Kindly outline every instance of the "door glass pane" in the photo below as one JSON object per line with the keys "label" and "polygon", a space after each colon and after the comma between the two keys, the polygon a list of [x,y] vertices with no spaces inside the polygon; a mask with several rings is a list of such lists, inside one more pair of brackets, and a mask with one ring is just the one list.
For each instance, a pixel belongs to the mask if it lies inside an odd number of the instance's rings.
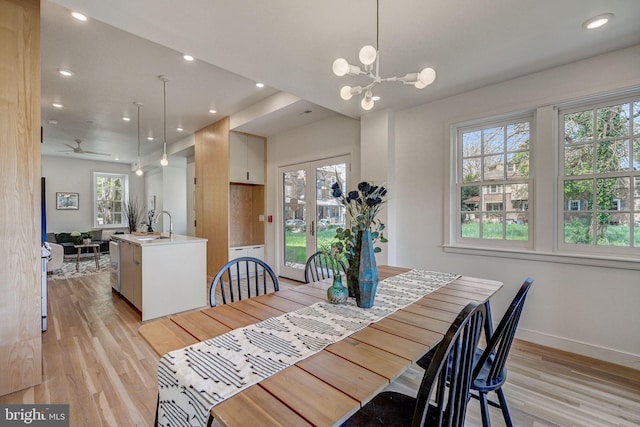
{"label": "door glass pane", "polygon": [[291,267],[304,269],[306,258],[307,239],[306,226],[306,186],[307,178],[305,169],[301,169],[284,173],[283,187],[283,198],[284,202],[282,219],[284,217],[284,264]]}
{"label": "door glass pane", "polygon": [[338,181],[344,192],[348,187],[346,181],[346,163],[339,163],[337,164],[327,165],[316,168],[316,220],[315,224],[316,238],[316,250],[329,247],[335,235],[336,228],[345,226],[346,220],[346,209],[332,194],[332,185]]}

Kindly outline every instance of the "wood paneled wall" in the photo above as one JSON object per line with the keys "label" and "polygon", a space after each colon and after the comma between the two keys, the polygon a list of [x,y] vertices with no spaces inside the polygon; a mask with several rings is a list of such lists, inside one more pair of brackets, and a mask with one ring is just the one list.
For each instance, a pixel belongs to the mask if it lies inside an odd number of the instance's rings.
{"label": "wood paneled wall", "polygon": [[211,277],[228,261],[229,235],[228,231],[229,215],[229,118],[227,117],[195,133],[196,219],[196,237],[208,238],[207,247],[207,275]]}
{"label": "wood paneled wall", "polygon": [[264,221],[259,221],[259,216],[265,214],[265,207],[264,186],[232,183],[230,186],[230,210],[231,214],[229,226],[230,244],[231,247],[254,245],[263,245],[265,242]]}
{"label": "wood paneled wall", "polygon": [[41,333],[40,245],[41,241],[40,166],[40,0],[0,0],[0,243],[0,371],[0,396],[41,383],[42,374]]}

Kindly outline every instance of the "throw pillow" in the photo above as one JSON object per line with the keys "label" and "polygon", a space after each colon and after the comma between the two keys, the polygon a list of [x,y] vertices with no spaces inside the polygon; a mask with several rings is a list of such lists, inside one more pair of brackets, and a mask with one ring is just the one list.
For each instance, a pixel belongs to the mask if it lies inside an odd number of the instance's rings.
{"label": "throw pillow", "polygon": [[103,240],[102,239],[102,234],[103,230],[99,229],[101,230],[91,230],[92,236],[93,234],[92,240],[99,241]]}
{"label": "throw pillow", "polygon": [[56,241],[58,243],[66,243],[73,242],[73,239],[71,235],[70,237],[70,233],[60,233],[55,235]]}

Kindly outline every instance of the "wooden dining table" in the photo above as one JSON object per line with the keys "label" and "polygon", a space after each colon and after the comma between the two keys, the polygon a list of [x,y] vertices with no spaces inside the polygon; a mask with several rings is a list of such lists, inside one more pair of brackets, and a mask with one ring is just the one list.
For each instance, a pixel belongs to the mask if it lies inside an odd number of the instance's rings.
{"label": "wooden dining table", "polygon": [[[222,426],[328,426],[340,424],[397,378],[414,362],[439,343],[456,316],[468,302],[484,303],[503,286],[499,281],[461,276],[412,304],[363,329],[311,356],[249,387],[212,408],[211,413]],[[321,281],[212,308],[208,308],[154,320],[140,326],[139,332],[159,355],[197,343],[245,326],[326,300],[326,290],[330,285],[330,281]],[[410,271],[406,267],[379,266],[379,280]]]}

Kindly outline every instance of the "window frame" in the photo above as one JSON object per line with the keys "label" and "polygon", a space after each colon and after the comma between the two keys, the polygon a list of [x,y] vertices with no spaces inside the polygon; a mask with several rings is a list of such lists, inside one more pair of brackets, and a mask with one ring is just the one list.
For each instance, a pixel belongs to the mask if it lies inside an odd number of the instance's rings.
{"label": "window frame", "polygon": [[[449,242],[455,246],[483,249],[520,250],[533,250],[534,230],[534,224],[533,211],[529,208],[534,205],[534,180],[533,176],[535,151],[535,110],[528,110],[515,113],[475,120],[471,122],[451,124],[451,139],[453,160],[450,164],[455,167],[451,174],[452,182],[451,187],[455,193],[451,198],[452,204],[449,231],[451,232]],[[527,121],[529,125],[529,173],[528,178],[520,179],[513,179],[506,176],[500,180],[482,180],[472,183],[463,183],[463,159],[464,161],[462,136],[464,132],[480,131],[499,126],[506,126]],[[462,237],[462,229],[461,216],[468,212],[462,210],[461,190],[463,186],[478,186],[482,195],[482,187],[497,188],[499,192],[490,194],[504,194],[512,184],[528,184],[528,199],[526,203],[527,208],[528,236],[526,240],[506,240],[507,214],[515,212],[523,212],[521,208],[508,210],[504,209],[508,204],[504,204],[507,199],[507,195],[503,195],[503,211],[487,211],[488,213],[497,212],[504,212],[504,217],[503,239],[477,238],[468,238]],[[509,162],[506,157],[513,152],[508,150],[507,144],[504,140],[504,150],[495,154],[505,156],[505,164]],[[480,158],[484,159],[485,155],[483,153]],[[509,168],[505,165],[505,173]],[[484,167],[481,160],[481,169]]]}
{"label": "window frame", "polygon": [[[623,96],[610,95],[572,103],[566,107],[561,105],[557,107],[557,171],[556,201],[557,205],[557,224],[555,240],[559,252],[568,254],[600,256],[616,256],[634,258],[640,256],[640,238],[636,237],[637,246],[631,246],[634,233],[630,232],[630,246],[625,246],[572,243],[565,243],[565,213],[574,212],[581,212],[585,214],[598,215],[598,213],[626,214],[630,215],[630,228],[635,228],[634,214],[640,214],[640,207],[634,210],[634,178],[640,181],[640,169],[634,171],[634,161],[633,144],[634,140],[640,142],[640,132],[634,133],[634,122],[633,113],[629,118],[630,122],[629,127],[631,133],[624,137],[613,137],[597,138],[597,115],[593,116],[594,128],[589,142],[578,142],[582,145],[596,146],[601,141],[609,141],[627,140],[629,151],[629,167],[625,170],[601,172],[594,170],[590,173],[579,175],[565,175],[565,132],[564,119],[565,115],[591,110],[595,112],[600,108],[610,107],[615,105],[640,103],[640,93],[636,92]],[[599,209],[597,205],[597,193],[596,188],[598,179],[608,178],[629,178],[629,184],[628,203],[623,203],[622,209]],[[589,209],[582,209],[582,201],[576,200],[580,203],[580,210],[574,211],[565,207],[565,195],[564,190],[565,182],[574,180],[593,180],[592,201],[593,207]],[[596,165],[597,160],[594,155],[593,164]],[[595,233],[592,222],[592,233]]]}
{"label": "window frame", "polygon": [[123,183],[122,196],[122,205],[124,208],[124,203],[129,200],[129,175],[125,173],[97,172],[92,172],[92,185],[93,221],[93,227],[102,229],[115,228],[124,228],[128,227],[125,216],[121,214],[121,222],[116,224],[100,224],[98,221],[98,201],[97,188],[98,186],[97,181],[99,177],[116,178],[121,178]]}

